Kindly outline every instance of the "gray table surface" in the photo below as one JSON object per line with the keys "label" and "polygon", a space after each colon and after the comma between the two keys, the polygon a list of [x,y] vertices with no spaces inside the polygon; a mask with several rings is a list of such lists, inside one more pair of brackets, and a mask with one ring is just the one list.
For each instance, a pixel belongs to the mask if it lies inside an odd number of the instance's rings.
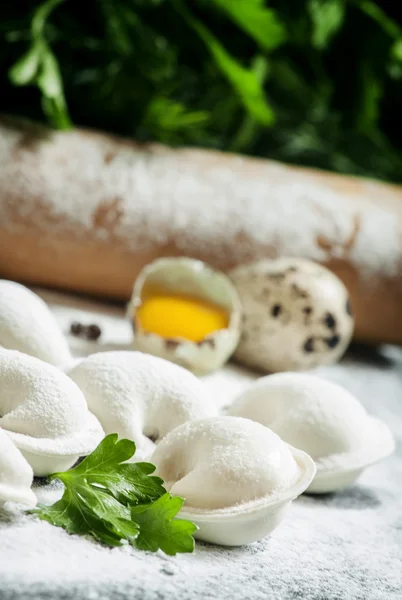
{"label": "gray table surface", "polygon": [[[192,599],[251,600],[277,600],[294,599],[319,600],[402,600],[402,349],[389,347],[373,350],[356,347],[340,364],[318,370],[320,375],[341,383],[358,396],[368,410],[389,423],[397,440],[397,451],[391,458],[367,470],[356,484],[339,493],[318,497],[304,495],[295,502],[287,518],[269,538],[246,547],[230,549],[199,543],[194,554],[175,557],[139,552],[130,548],[107,549],[89,540],[72,536],[13,508],[0,512],[0,600],[107,600],[188,600]],[[44,293],[65,331],[69,322],[77,318],[95,319],[103,328],[104,348],[119,347],[129,341],[129,329],[120,310],[56,294]],[[219,406],[226,404],[256,376],[234,365],[205,379]],[[71,340],[74,353],[82,355],[101,348]],[[40,486],[37,491],[41,500],[50,498],[58,493]]]}

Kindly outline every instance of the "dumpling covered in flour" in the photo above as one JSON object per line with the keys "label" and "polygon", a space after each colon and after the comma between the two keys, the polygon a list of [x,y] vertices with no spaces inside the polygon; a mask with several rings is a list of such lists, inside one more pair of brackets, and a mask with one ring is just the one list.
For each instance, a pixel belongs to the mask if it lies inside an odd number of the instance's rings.
{"label": "dumpling covered in flour", "polygon": [[317,473],[309,492],[329,492],[344,487],[355,480],[365,467],[386,457],[395,449],[393,437],[387,425],[380,420],[369,415],[362,404],[347,390],[341,386],[313,375],[287,372],[271,375],[257,380],[239,396],[228,410],[228,414],[251,419],[275,431],[285,442],[306,452],[316,461]]}
{"label": "dumpling covered in flour", "polygon": [[70,468],[80,456],[84,456],[92,452],[104,436],[103,430],[95,417],[89,412],[84,396],[76,384],[66,375],[58,369],[38,359],[16,351],[0,349],[0,427],[28,461],[36,476],[43,476]]}
{"label": "dumpling covered in flour", "polygon": [[8,436],[7,433],[0,428],[0,507],[6,502],[10,501],[25,505],[31,508],[36,505],[36,498],[31,489],[33,478],[33,472],[30,466]]}
{"label": "dumpling covered in flour", "polygon": [[202,382],[188,370],[161,358],[139,352],[123,351],[112,351],[94,354],[83,360],[70,370],[68,374],[82,390],[90,408],[102,425],[106,434],[117,433],[121,436],[132,440],[137,444],[136,460],[143,458],[153,451],[155,444],[174,428],[185,422],[215,414],[216,409]]}
{"label": "dumpling covered in flour", "polygon": [[0,279],[0,347],[12,350],[16,350],[40,359],[56,366],[67,364],[71,359],[70,351],[66,340],[47,304],[38,296],[27,288],[15,282]]}
{"label": "dumpling covered in flour", "polygon": [[186,500],[186,505],[191,507],[210,510],[221,509],[252,501],[267,496],[274,496],[292,486],[300,477],[300,469],[289,448],[277,435],[268,429],[247,419],[231,417],[214,417],[186,423],[169,434],[159,445],[152,456],[152,460],[157,468],[157,474],[162,477],[168,490],[174,495],[183,496]]}
{"label": "dumpling covered in flour", "polygon": [[315,474],[315,467],[311,458],[306,454],[289,446],[268,428],[244,418],[219,416],[202,419],[186,423],[170,432],[156,448],[150,460],[156,466],[156,474],[164,479],[166,488],[173,494],[186,499],[180,517],[192,520],[199,528],[195,535],[204,540],[225,545],[239,545],[261,539],[279,524],[291,502],[309,486]]}

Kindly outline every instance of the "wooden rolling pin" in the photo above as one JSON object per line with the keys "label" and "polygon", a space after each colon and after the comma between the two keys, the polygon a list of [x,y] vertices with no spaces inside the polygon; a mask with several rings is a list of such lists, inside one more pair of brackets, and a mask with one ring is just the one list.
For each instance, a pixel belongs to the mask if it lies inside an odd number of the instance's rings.
{"label": "wooden rolling pin", "polygon": [[201,259],[223,270],[260,258],[291,255],[313,259],[327,266],[341,278],[349,289],[356,320],[356,339],[371,342],[402,342],[402,188],[388,184],[285,165],[273,161],[195,149],[173,149],[159,145],[141,145],[105,134],[76,129],[70,132],[56,132],[34,124],[5,117],[0,120],[0,277],[122,300],[129,298],[133,282],[142,267],[157,257],[184,255]]}

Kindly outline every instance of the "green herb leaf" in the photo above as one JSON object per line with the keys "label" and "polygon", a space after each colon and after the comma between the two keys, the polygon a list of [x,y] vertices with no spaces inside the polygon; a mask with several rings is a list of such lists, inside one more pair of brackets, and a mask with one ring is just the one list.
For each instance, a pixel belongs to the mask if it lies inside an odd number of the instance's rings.
{"label": "green herb leaf", "polygon": [[228,15],[235,23],[255,40],[260,45],[262,49],[269,51],[276,48],[286,40],[286,30],[279,17],[276,11],[265,6],[265,0],[213,0],[213,3]]}
{"label": "green herb leaf", "polygon": [[402,37],[401,37],[396,40],[391,49],[391,53],[393,58],[397,61],[402,63]]}
{"label": "green herb leaf", "polygon": [[42,97],[44,110],[55,127],[62,129],[70,129],[71,123],[64,97],[62,81],[57,61],[50,49],[47,45],[43,43],[43,48],[39,71],[36,79],[36,83],[42,93]]}
{"label": "green herb leaf", "polygon": [[[240,152],[245,150],[250,144],[252,139],[254,139],[259,129],[259,123],[249,114],[246,115],[229,147],[232,152]],[[262,56],[256,56],[253,62],[252,69],[261,85],[263,86],[268,70],[269,72],[268,62],[266,58]]]}
{"label": "green herb leaf", "polygon": [[85,479],[88,485],[101,486],[108,490],[118,501],[133,504],[148,502],[157,498],[166,493],[162,479],[150,475],[155,471],[155,467],[149,463],[137,463],[123,464],[135,454],[135,443],[126,439],[118,440],[118,434],[110,434],[102,441],[96,449],[77,466],[64,473],[56,473],[51,477],[61,479],[66,486],[75,480]]}
{"label": "green herb leaf", "polygon": [[343,22],[345,14],[345,0],[309,0],[307,7],[309,12],[313,27],[312,38],[312,42],[315,47],[319,49],[323,49],[327,47],[333,36],[340,28]]}
{"label": "green herb leaf", "polygon": [[133,43],[128,26],[129,22],[127,16],[133,17],[132,13],[126,14],[125,7],[115,0],[100,0],[100,6],[105,18],[105,22],[109,39],[118,53],[127,56],[131,54],[133,50]]}
{"label": "green herb leaf", "polygon": [[381,82],[373,71],[368,63],[362,63],[360,67],[360,76],[362,79],[362,84],[361,88],[362,92],[359,106],[360,110],[357,116],[357,122],[356,124],[360,131],[370,134],[376,128],[379,116],[379,106],[383,92],[383,88]]}
{"label": "green herb leaf", "polygon": [[48,0],[39,5],[39,6],[36,10],[32,19],[32,23],[31,28],[33,38],[42,38],[47,21],[47,20],[50,15],[56,7],[65,0]]}
{"label": "green herb leaf", "polygon": [[110,546],[121,546],[123,539],[131,540],[138,535],[139,527],[131,521],[128,509],[100,490],[97,495],[93,495],[88,487],[82,485],[74,488],[68,487],[64,493],[63,498],[51,506],[40,505],[31,512],[38,515],[43,521],[47,521],[57,527],[61,527],[71,534],[90,535],[100,542]]}
{"label": "green herb leaf", "polygon": [[40,505],[31,512],[52,524],[64,528],[69,534],[88,535],[109,546],[118,546],[125,542],[135,545],[139,548],[155,551],[160,548],[170,554],[193,551],[194,543],[192,536],[197,527],[188,521],[173,520],[183,503],[183,499],[170,497],[162,486],[162,479],[151,475],[155,469],[154,465],[147,463],[128,464],[124,462],[132,457],[135,451],[135,443],[125,439],[118,441],[118,434],[111,434],[105,438],[93,452],[76,467],[68,471],[51,475],[51,479],[60,479],[65,487],[63,498],[51,506]]}
{"label": "green herb leaf", "polygon": [[[72,0],[24,0],[20,2],[0,2],[0,62],[2,111],[36,119],[44,118],[59,129],[71,126],[66,104],[76,122],[85,127],[102,129],[143,141],[153,140],[178,145],[194,145],[237,151],[288,162],[401,182],[402,143],[398,133],[402,124],[400,107],[402,100],[402,27],[394,3],[371,0],[300,0],[296,2],[251,0],[89,0],[87,12]],[[254,64],[263,59],[266,77],[260,78]],[[32,92],[28,85],[38,86],[38,78],[42,85],[39,95]],[[55,73],[54,60],[61,73]]]}
{"label": "green herb leaf", "polygon": [[37,8],[31,21],[31,35],[32,43],[30,48],[25,55],[12,66],[9,71],[9,78],[15,85],[26,85],[30,84],[37,85],[42,94],[42,105],[45,113],[53,125],[60,129],[69,129],[71,124],[64,96],[63,85],[57,60],[51,50],[45,38],[45,28],[47,19],[53,10],[63,0],[48,0]]}
{"label": "green herb leaf", "polygon": [[188,111],[185,105],[165,97],[157,96],[150,101],[147,107],[143,122],[144,128],[154,135],[158,135],[161,141],[168,143],[177,143],[181,138],[180,134],[186,129],[188,135],[190,129],[194,130],[204,126],[210,115],[205,111]]}
{"label": "green herb leaf", "polygon": [[138,535],[139,529],[138,525],[130,519],[130,512],[128,508],[121,504],[106,492],[100,489],[95,491],[83,483],[79,483],[76,485],[67,487],[61,500],[49,507],[42,505],[32,511],[37,514],[42,520],[46,520],[53,525],[64,528],[69,534],[91,535],[99,541],[111,545],[121,545],[123,539],[131,541]]}
{"label": "green herb leaf", "polygon": [[134,507],[131,511],[132,519],[140,526],[140,532],[138,536],[135,540],[135,546],[140,549],[154,551],[161,549],[168,555],[173,555],[179,552],[192,552],[194,549],[194,540],[192,536],[198,528],[192,523],[185,520],[174,519],[184,503],[183,499],[166,494],[152,504],[143,506]]}
{"label": "green herb leaf", "polygon": [[263,88],[254,72],[245,68],[228,53],[218,40],[202,23],[192,16],[180,0],[175,0],[176,5],[183,16],[203,41],[214,58],[217,65],[218,66],[237,92],[244,105],[257,122],[267,126],[273,123],[274,119],[274,114],[266,100]]}
{"label": "green herb leaf", "polygon": [[26,85],[34,81],[39,69],[41,58],[41,48],[39,44],[35,43],[30,48],[13,66],[9,71],[9,78],[14,85]]}
{"label": "green herb leaf", "polygon": [[57,62],[54,56],[48,47],[43,48],[43,54],[41,62],[40,69],[37,79],[37,84],[47,98],[58,98],[62,92],[62,86],[60,74]]}
{"label": "green herb leaf", "polygon": [[379,25],[384,31],[388,35],[392,38],[396,38],[400,37],[402,30],[398,23],[387,15],[376,2],[374,2],[371,0],[361,0],[356,4],[362,12],[363,12]]}

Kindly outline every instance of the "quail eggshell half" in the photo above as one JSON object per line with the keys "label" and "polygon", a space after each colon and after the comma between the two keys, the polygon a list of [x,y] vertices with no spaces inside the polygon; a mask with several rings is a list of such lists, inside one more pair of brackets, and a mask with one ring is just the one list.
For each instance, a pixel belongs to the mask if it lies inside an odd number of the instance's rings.
{"label": "quail eggshell half", "polygon": [[33,473],[32,469],[21,453],[12,442],[6,433],[0,427],[0,507],[9,501],[19,503],[32,508],[36,505],[36,498],[31,489],[33,478]]}
{"label": "quail eggshell half", "polygon": [[47,304],[38,296],[26,287],[15,282],[0,279],[0,347],[12,350],[16,350],[40,359],[56,366],[64,365],[71,361],[71,354],[66,340]]}
{"label": "quail eggshell half", "polygon": [[307,488],[315,474],[315,465],[308,455],[287,445],[273,432],[259,424],[243,418],[219,416],[188,422],[170,432],[160,443],[151,457],[152,463],[156,465],[156,474],[163,478],[166,488],[173,494],[185,498],[185,503],[179,517],[191,519],[199,528],[195,535],[204,540],[225,545],[238,545],[251,542],[262,538],[278,525],[291,501]]}
{"label": "quail eggshell half", "polygon": [[[216,370],[224,364],[234,352],[240,337],[241,313],[241,304],[236,290],[229,278],[223,273],[213,269],[201,261],[184,257],[158,259],[144,268],[136,280],[128,310],[128,315],[133,325],[134,333],[134,349],[155,355],[178,364],[200,375]],[[142,331],[136,312],[143,300],[143,292],[148,287],[157,287],[171,293],[191,296],[213,303],[228,313],[228,328],[215,330],[200,341],[195,342],[179,337],[165,338],[151,332]]]}
{"label": "quail eggshell half", "polygon": [[330,492],[345,486],[354,481],[364,468],[388,456],[394,449],[394,440],[389,428],[380,420],[368,415],[364,407],[351,393],[341,386],[313,375],[289,372],[276,374],[259,379],[239,396],[228,410],[228,414],[251,419],[269,428],[280,436],[285,442],[308,453],[315,461],[317,468],[316,478],[308,490],[311,492]]}
{"label": "quail eggshell half", "polygon": [[341,357],[348,345],[352,336],[354,324],[347,290],[341,281],[327,269],[312,261],[294,258],[282,258],[273,260],[264,260],[240,267],[231,272],[230,276],[238,291],[243,307],[242,335],[235,354],[236,359],[249,366],[267,372],[295,370],[306,370],[317,366],[335,362]]}

